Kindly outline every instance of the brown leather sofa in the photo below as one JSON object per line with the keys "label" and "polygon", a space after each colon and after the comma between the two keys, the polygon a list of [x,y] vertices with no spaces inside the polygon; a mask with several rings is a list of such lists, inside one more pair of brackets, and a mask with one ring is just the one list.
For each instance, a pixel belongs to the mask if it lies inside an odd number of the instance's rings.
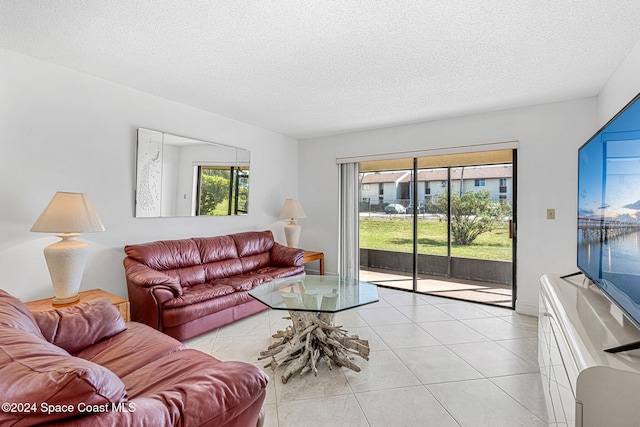
{"label": "brown leather sofa", "polygon": [[131,322],[125,324],[117,308],[104,298],[52,311],[31,313],[21,301],[0,290],[0,424],[6,426],[58,425],[63,426],[262,426],[264,419],[263,405],[268,380],[266,374],[253,365],[241,362],[223,362],[197,350],[187,349],[178,341],[143,324]]}
{"label": "brown leather sofa", "polygon": [[149,243],[125,246],[126,257],[124,263],[132,320],[144,323],[182,341],[212,330],[266,309],[265,305],[249,296],[248,291],[269,280],[304,273],[303,250],[284,246],[274,241],[271,231],[240,233],[222,236],[158,241]]}

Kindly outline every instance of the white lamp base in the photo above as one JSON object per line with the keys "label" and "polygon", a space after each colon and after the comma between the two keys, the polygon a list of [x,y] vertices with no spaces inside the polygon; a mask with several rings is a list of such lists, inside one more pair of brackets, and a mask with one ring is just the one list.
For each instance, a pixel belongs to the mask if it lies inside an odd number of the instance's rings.
{"label": "white lamp base", "polygon": [[67,304],[80,300],[78,294],[82,277],[88,256],[88,244],[82,241],[74,239],[78,236],[78,233],[62,233],[56,235],[63,240],[47,246],[44,250],[44,254],[52,282],[55,296],[53,299],[53,304]]}
{"label": "white lamp base", "polygon": [[74,296],[66,298],[62,298],[54,297],[52,300],[52,305],[64,305],[73,303],[79,301],[80,299],[79,293]]}
{"label": "white lamp base", "polygon": [[301,233],[301,226],[297,222],[295,218],[291,218],[289,224],[285,225],[284,230],[287,243],[287,246],[297,248],[298,246]]}

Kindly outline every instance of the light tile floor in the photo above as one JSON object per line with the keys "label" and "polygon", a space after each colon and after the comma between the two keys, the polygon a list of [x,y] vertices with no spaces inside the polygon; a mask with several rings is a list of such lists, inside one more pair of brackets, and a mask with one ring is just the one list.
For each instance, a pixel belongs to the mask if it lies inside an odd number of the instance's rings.
{"label": "light tile floor", "polygon": [[[417,292],[475,302],[479,302],[506,307],[512,307],[512,287],[508,285],[502,285],[476,281],[452,278],[446,278],[437,276],[419,275],[417,282]],[[413,290],[413,282],[412,273],[391,270],[361,267],[359,276],[361,280],[392,288],[408,290]]]}
{"label": "light tile floor", "polygon": [[[317,378],[310,374],[292,377],[285,385],[281,383],[279,373],[265,369],[270,378],[265,406],[267,427],[384,426],[547,426],[547,416],[537,361],[537,318],[518,314],[508,309],[422,295],[379,287],[380,302],[340,313],[336,316],[337,324],[369,341],[371,349],[370,361],[354,360],[362,369],[359,373],[343,368],[329,369],[321,362]],[[263,367],[257,356],[273,341],[270,335],[287,327],[286,312],[270,310],[239,321],[186,342],[187,347],[200,349],[222,360],[241,360]]]}

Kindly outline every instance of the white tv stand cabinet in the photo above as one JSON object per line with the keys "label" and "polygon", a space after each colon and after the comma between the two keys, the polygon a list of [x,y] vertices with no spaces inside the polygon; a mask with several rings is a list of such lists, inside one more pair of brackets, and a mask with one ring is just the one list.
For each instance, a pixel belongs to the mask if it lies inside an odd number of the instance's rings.
{"label": "white tv stand cabinet", "polygon": [[538,358],[549,418],[550,426],[640,426],[640,349],[612,354],[602,349],[640,340],[640,332],[600,290],[583,275],[563,279],[559,275],[547,274],[541,277],[538,332],[539,344]]}

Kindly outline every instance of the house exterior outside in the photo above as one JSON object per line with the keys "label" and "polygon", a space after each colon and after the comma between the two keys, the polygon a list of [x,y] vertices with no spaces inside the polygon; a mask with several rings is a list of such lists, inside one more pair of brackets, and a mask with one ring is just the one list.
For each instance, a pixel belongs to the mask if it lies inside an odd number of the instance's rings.
{"label": "house exterior outside", "polygon": [[[382,210],[386,205],[394,203],[400,204],[406,207],[411,203],[411,171],[394,171],[392,172],[370,172],[361,174],[360,190],[361,194],[361,210],[368,209],[373,211]],[[513,191],[513,168],[511,164],[500,165],[459,167],[451,168],[452,192],[459,192],[461,183],[463,192],[486,190],[491,194],[492,200],[512,203]],[[418,205],[427,205],[433,196],[447,192],[447,168],[419,170],[417,182]]]}

